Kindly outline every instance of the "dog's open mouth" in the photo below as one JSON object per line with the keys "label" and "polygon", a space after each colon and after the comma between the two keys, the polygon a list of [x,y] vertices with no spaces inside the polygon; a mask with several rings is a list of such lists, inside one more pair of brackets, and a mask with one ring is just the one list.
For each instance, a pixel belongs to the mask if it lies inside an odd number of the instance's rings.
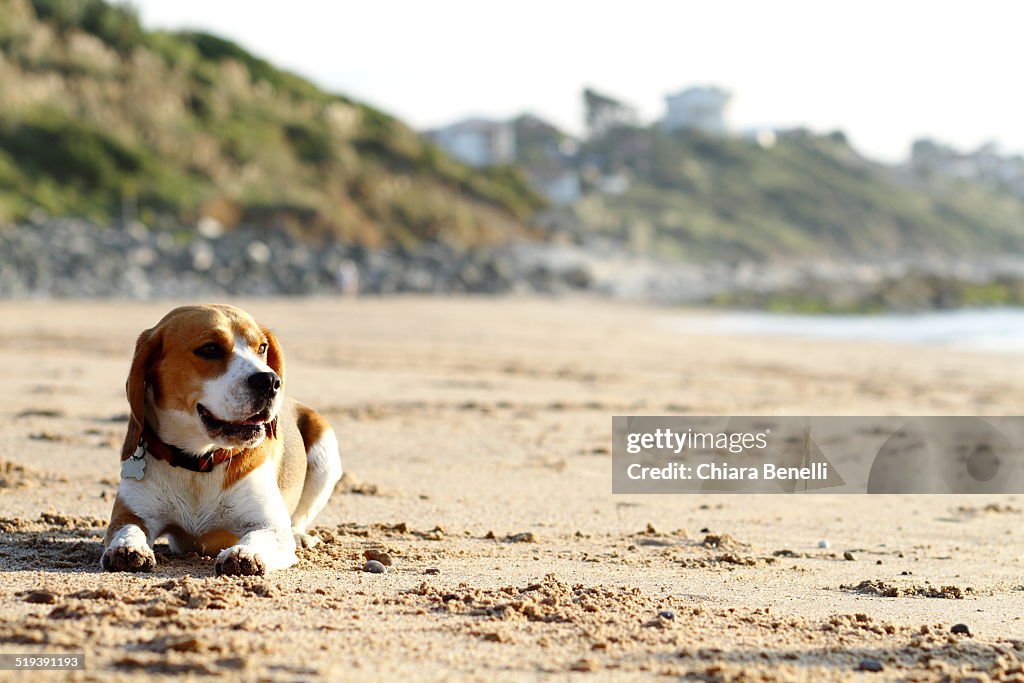
{"label": "dog's open mouth", "polygon": [[271,419],[269,407],[241,421],[232,422],[219,419],[202,404],[197,404],[197,411],[210,434],[215,434],[234,439],[253,439],[260,435],[267,426]]}

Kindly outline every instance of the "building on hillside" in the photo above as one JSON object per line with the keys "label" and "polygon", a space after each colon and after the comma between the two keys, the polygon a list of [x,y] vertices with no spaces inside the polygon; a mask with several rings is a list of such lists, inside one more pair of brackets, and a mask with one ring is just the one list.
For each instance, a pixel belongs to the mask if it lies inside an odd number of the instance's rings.
{"label": "building on hillside", "polygon": [[514,128],[510,122],[479,118],[469,118],[427,133],[427,137],[453,157],[471,166],[482,167],[512,163],[516,160],[516,144]]}
{"label": "building on hillside", "polygon": [[582,193],[581,180],[578,172],[573,168],[567,165],[562,167],[552,166],[528,169],[527,174],[532,186],[554,205],[566,205],[571,204],[578,200]]}
{"label": "building on hillside", "polygon": [[662,128],[669,132],[684,129],[694,129],[710,135],[723,135],[728,132],[727,115],[726,111],[731,98],[731,93],[715,86],[693,87],[666,96],[666,112],[661,122]]}
{"label": "building on hillside", "polygon": [[616,196],[622,195],[629,191],[632,184],[632,180],[630,174],[622,170],[619,170],[614,172],[605,174],[599,177],[595,183],[597,191],[602,194]]}
{"label": "building on hillside", "polygon": [[542,165],[554,160],[562,160],[573,157],[578,146],[572,137],[547,121],[533,114],[526,113],[518,116],[510,122],[514,129],[516,145],[516,161],[525,166]]}
{"label": "building on hillside", "polygon": [[578,144],[572,137],[549,122],[535,115],[527,113],[513,119],[516,143],[516,161],[525,171],[531,185],[553,205],[568,205],[579,199],[582,193],[579,172],[575,169]]}
{"label": "building on hillside", "polygon": [[921,175],[930,175],[935,174],[976,181],[997,189],[1008,191],[1024,199],[1024,155],[1004,155],[994,143],[985,144],[975,150],[965,152],[930,139],[919,139],[914,142],[911,149],[910,168]]}

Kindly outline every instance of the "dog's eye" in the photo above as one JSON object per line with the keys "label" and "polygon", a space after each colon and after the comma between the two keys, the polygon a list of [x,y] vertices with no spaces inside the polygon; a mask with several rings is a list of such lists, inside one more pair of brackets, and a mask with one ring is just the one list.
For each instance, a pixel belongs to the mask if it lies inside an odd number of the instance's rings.
{"label": "dog's eye", "polygon": [[214,360],[222,358],[224,355],[223,349],[218,345],[214,343],[208,343],[194,350],[195,355],[205,359]]}
{"label": "dog's eye", "polygon": [[262,355],[266,353],[268,348],[268,344],[267,343],[263,343],[261,344],[260,344],[257,350],[259,355]]}

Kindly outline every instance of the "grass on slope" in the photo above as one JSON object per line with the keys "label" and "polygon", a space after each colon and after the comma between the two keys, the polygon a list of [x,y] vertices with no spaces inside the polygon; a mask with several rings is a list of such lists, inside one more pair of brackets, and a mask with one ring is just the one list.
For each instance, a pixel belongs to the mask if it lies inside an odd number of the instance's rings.
{"label": "grass on slope", "polygon": [[696,259],[791,258],[811,256],[870,257],[928,253],[993,252],[1024,248],[1024,202],[965,181],[921,180],[899,170],[867,161],[854,152],[841,135],[821,136],[798,134],[782,136],[774,147],[762,148],[742,138],[711,138],[695,133],[666,134],[654,129],[622,129],[584,148],[584,155],[607,168],[627,169],[634,181],[629,191],[621,196],[590,196],[577,210],[582,219],[603,232],[627,238],[652,253]]}
{"label": "grass on slope", "polygon": [[19,219],[38,207],[52,214],[82,214],[102,221],[118,215],[124,199],[138,204],[142,218],[150,223],[159,213],[190,221],[205,212],[229,223],[240,220],[283,224],[305,232],[334,234],[370,245],[396,243],[411,246],[424,239],[470,244],[499,240],[524,231],[524,224],[541,203],[517,170],[503,167],[482,173],[455,162],[397,120],[373,108],[321,90],[300,77],[278,69],[231,42],[205,33],[145,32],[132,11],[97,0],[0,0],[0,220]]}

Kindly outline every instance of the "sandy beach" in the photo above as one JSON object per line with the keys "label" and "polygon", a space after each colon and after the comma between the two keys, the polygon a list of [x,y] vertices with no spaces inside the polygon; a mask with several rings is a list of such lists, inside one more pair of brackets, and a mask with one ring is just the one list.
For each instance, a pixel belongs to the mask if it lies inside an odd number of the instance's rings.
{"label": "sandy beach", "polygon": [[[959,352],[917,346],[714,335],[697,329],[706,314],[581,300],[395,298],[376,300],[233,300],[275,331],[286,350],[286,392],[324,412],[339,432],[346,476],[315,526],[324,542],[300,554],[296,568],[257,578],[215,577],[211,558],[172,557],[161,542],[153,574],[117,575],[99,571],[100,542],[115,494],[127,409],[123,386],[135,338],[176,302],[0,302],[0,421],[0,653],[85,653],[85,672],[0,673],[3,680],[149,680],[155,673],[266,681],[328,680],[645,680],[654,675],[704,680],[1024,680],[1024,496],[612,496],[610,434],[612,415],[1016,415],[1024,404],[1024,356]],[[384,551],[394,560],[386,575],[361,572],[365,550]]]}

